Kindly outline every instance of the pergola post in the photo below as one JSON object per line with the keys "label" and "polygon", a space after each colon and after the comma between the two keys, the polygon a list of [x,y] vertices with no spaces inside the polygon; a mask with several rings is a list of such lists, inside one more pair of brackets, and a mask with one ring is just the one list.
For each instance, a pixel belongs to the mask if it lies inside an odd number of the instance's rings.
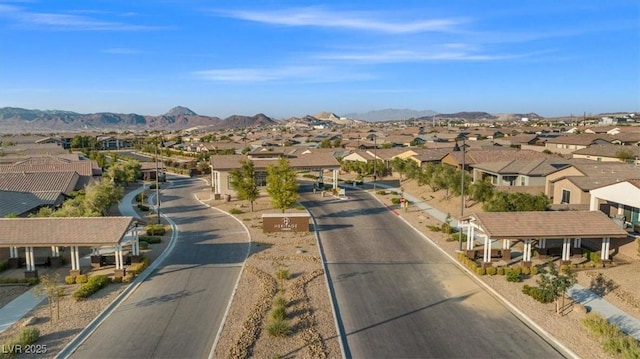
{"label": "pergola post", "polygon": [[115,254],[114,252],[115,260],[115,264],[114,277],[117,278],[122,278],[126,275],[123,262],[122,247],[119,243],[115,248]]}
{"label": "pergola post", "polygon": [[26,269],[24,273],[25,274],[25,278],[38,278],[38,273],[35,267],[34,248],[32,247],[26,247],[25,249]]}
{"label": "pergola post", "polygon": [[531,243],[531,239],[528,238],[523,240],[523,246],[522,261],[522,265],[525,267],[530,267],[531,265],[531,250],[532,246]]}
{"label": "pergola post", "polygon": [[475,250],[474,252],[475,243],[474,239],[475,235],[474,231],[475,231],[474,225],[469,220],[467,228],[467,240],[466,244],[467,256],[468,258],[473,259],[475,258]]}
{"label": "pergola post", "polygon": [[491,243],[490,239],[488,235],[485,235],[484,244],[484,246],[483,267],[487,267],[492,266],[491,259]]}
{"label": "pergola post", "polygon": [[511,244],[511,240],[507,239],[503,239],[502,248],[502,260],[508,262],[511,260],[511,249],[510,251]]}
{"label": "pergola post", "polygon": [[338,171],[337,169],[333,169],[332,171],[333,181],[333,189],[337,189],[338,187]]}
{"label": "pergola post", "polygon": [[561,264],[563,265],[567,265],[571,263],[571,239],[569,238],[564,238],[563,241],[562,251]]}
{"label": "pergola post", "polygon": [[140,263],[142,259],[142,256],[140,255],[139,236],[139,230],[137,226],[136,227],[133,231],[132,249],[131,258],[131,263],[134,264]]}
{"label": "pergola post", "polygon": [[604,262],[608,262],[610,261],[609,257],[610,245],[610,237],[605,237],[602,239],[601,256],[601,261]]}
{"label": "pergola post", "polygon": [[72,267],[70,271],[70,275],[72,276],[76,276],[82,274],[81,267],[80,269],[80,264],[79,251],[78,246],[71,246],[70,249],[71,263]]}

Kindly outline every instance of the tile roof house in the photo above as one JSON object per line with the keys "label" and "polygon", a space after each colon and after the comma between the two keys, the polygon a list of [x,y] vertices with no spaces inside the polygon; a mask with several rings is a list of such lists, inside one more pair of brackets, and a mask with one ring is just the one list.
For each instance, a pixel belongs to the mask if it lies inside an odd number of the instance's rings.
{"label": "tile roof house", "polygon": [[590,190],[613,184],[630,179],[640,178],[640,167],[629,164],[609,162],[596,162],[588,160],[573,160],[571,165],[560,169],[547,175],[545,186],[545,193],[552,201],[556,208],[588,208],[591,199]]}
{"label": "tile roof house", "polygon": [[579,134],[577,135],[572,135],[560,136],[548,139],[545,144],[545,149],[555,153],[569,154],[577,150],[585,148],[595,144],[610,144],[612,139],[605,135],[597,134]]}
{"label": "tile roof house", "polygon": [[496,186],[544,186],[548,174],[569,165],[569,161],[556,158],[538,158],[540,159],[526,160],[494,161],[490,162],[472,164],[473,182],[489,179],[492,184]]}
{"label": "tile roof house", "polygon": [[635,232],[640,232],[640,177],[626,180],[603,186],[590,190],[591,201],[590,202],[590,210],[594,211],[599,210],[612,217],[619,219],[621,225],[633,228]]}
{"label": "tile roof house", "polygon": [[622,162],[618,157],[618,153],[622,150],[631,152],[635,158],[640,158],[640,147],[636,146],[625,146],[610,144],[597,144],[599,145],[594,145],[572,152],[572,158],[580,158],[603,162]]}
{"label": "tile roof house", "polygon": [[212,183],[216,194],[233,194],[236,192],[231,188],[230,181],[230,172],[235,169],[241,168],[241,161],[245,160],[249,160],[253,162],[256,173],[256,181],[261,186],[266,186],[267,168],[271,165],[277,165],[280,158],[286,158],[289,162],[290,167],[299,171],[310,171],[317,172],[322,177],[325,171],[332,171],[335,185],[337,185],[337,173],[340,168],[340,164],[334,154],[336,149],[312,149],[301,147],[277,147],[275,148],[261,148],[255,151],[250,152],[245,155],[215,155],[210,157],[210,164],[212,171]]}

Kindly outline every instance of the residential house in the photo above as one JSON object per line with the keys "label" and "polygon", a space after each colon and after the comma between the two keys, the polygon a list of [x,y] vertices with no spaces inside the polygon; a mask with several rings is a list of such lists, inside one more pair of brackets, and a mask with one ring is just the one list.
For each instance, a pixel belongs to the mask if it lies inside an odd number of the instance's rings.
{"label": "residential house", "polygon": [[636,232],[640,232],[640,178],[634,178],[603,186],[590,190],[590,211],[599,210],[610,216],[619,220],[621,225],[632,228]]}
{"label": "residential house", "polygon": [[597,134],[593,135],[589,134],[581,134],[579,135],[572,135],[560,136],[548,139],[545,144],[545,149],[555,153],[569,154],[577,150],[585,148],[595,144],[609,144],[610,140],[605,136]]}
{"label": "residential house", "polygon": [[633,157],[640,158],[640,147],[634,146],[624,146],[609,144],[603,144],[599,145],[593,145],[576,151],[572,153],[572,158],[588,159],[600,162],[621,162],[619,155],[620,151],[628,151],[632,153]]}
{"label": "residential house", "polygon": [[570,166],[559,169],[547,175],[545,186],[545,193],[552,201],[553,205],[562,205],[562,208],[588,208],[591,198],[589,191],[598,188],[630,179],[636,178],[640,178],[640,167],[629,164],[609,162],[596,162],[589,160],[577,160],[573,159]]}
{"label": "residential house", "polygon": [[539,186],[544,188],[547,174],[569,165],[567,160],[547,158],[537,158],[539,159],[527,160],[494,161],[483,163],[478,163],[471,165],[472,169],[473,182],[488,179],[494,186]]}

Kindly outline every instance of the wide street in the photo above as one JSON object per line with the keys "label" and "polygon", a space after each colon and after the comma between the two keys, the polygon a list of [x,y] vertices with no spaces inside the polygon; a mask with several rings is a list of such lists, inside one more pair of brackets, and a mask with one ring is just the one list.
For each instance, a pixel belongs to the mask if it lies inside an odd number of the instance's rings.
{"label": "wide street", "polygon": [[308,193],[303,194],[302,200],[317,220],[320,239],[328,265],[328,275],[336,297],[338,316],[347,357],[360,358],[554,358],[563,356],[476,283],[443,254],[369,194],[359,190],[348,191],[349,200],[321,200]]}
{"label": "wide street", "polygon": [[177,224],[179,236],[174,249],[166,259],[97,329],[74,353],[72,357],[85,358],[205,358],[209,356],[243,263],[248,252],[249,245],[247,233],[239,223],[220,213],[199,203],[194,197],[194,193],[207,189],[206,184],[198,179],[173,179],[170,187],[162,190],[161,210]]}

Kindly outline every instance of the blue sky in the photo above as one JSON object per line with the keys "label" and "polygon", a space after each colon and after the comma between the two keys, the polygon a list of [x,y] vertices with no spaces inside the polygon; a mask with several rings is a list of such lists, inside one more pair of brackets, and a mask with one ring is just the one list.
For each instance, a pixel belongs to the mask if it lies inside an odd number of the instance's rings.
{"label": "blue sky", "polygon": [[620,111],[640,111],[640,2],[634,0],[532,1],[321,1],[117,1],[0,1],[0,106],[68,110],[82,113],[113,112],[159,115],[180,104],[200,114],[223,117],[234,114],[251,115],[261,112],[276,119],[328,111],[338,114],[392,108],[406,108],[442,112],[485,111],[490,113],[535,112],[545,117]]}

